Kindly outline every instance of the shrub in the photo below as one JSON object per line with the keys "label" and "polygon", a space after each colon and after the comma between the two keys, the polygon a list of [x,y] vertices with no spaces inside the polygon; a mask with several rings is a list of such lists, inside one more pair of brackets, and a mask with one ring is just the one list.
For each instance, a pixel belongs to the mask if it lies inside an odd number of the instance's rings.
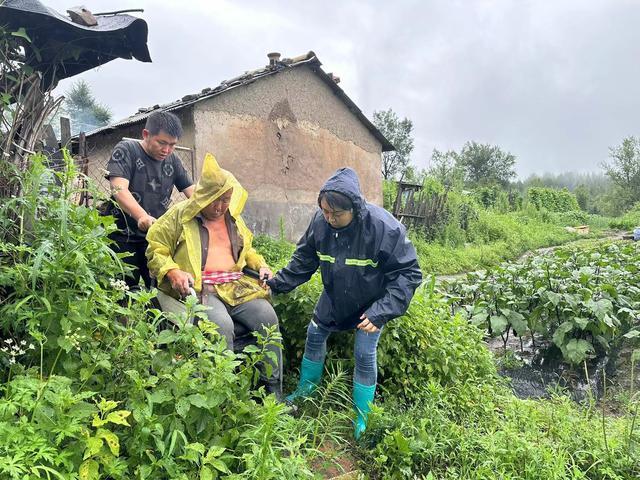
{"label": "shrub", "polygon": [[617,218],[612,219],[609,224],[610,227],[615,229],[630,230],[636,227],[640,226],[640,202],[637,203],[628,211],[622,216]]}
{"label": "shrub", "polygon": [[576,210],[580,210],[580,208],[575,195],[565,188],[561,190],[537,187],[530,187],[527,192],[527,203],[534,206],[538,210],[544,209],[553,212],[563,212]]}

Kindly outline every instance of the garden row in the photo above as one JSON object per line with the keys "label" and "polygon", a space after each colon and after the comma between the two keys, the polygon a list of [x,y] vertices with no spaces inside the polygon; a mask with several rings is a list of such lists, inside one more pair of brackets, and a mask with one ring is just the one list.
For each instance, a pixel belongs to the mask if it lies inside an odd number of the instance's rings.
{"label": "garden row", "polygon": [[614,243],[608,242],[585,248],[575,247],[558,249],[549,254],[530,257],[522,263],[504,264],[485,272],[471,273],[463,279],[443,285],[453,312],[461,311],[471,323],[485,330],[492,336],[501,336],[506,345],[510,331],[520,337],[529,336],[534,343],[539,339],[557,347],[567,362],[577,364],[596,355],[608,353],[612,346],[624,337],[632,338],[640,335],[638,330],[640,311],[640,288],[637,283],[640,260],[640,247],[634,243]]}

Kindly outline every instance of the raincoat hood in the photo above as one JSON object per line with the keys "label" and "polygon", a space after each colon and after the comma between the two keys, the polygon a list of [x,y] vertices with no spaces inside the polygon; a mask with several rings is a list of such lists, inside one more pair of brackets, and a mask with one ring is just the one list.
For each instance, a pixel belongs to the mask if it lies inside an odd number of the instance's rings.
{"label": "raincoat hood", "polygon": [[357,214],[361,214],[365,207],[365,201],[361,193],[358,176],[353,169],[346,167],[337,170],[325,183],[320,191],[320,193],[327,191],[335,191],[346,196],[352,201],[355,210]]}
{"label": "raincoat hood", "polygon": [[230,172],[221,168],[215,158],[211,153],[207,153],[204,158],[202,172],[200,179],[197,184],[193,195],[186,201],[187,203],[182,212],[181,222],[185,223],[189,221],[199,214],[202,209],[206,207],[230,189],[234,189],[232,195],[229,207],[229,212],[233,218],[237,218],[243,210],[248,196],[247,192]]}

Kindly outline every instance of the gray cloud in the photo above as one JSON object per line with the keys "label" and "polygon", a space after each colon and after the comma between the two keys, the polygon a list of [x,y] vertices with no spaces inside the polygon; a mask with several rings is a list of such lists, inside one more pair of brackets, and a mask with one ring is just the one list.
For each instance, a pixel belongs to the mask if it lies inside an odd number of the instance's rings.
{"label": "gray cloud", "polygon": [[[140,0],[135,2],[120,0],[98,5],[85,4],[94,11],[142,6],[150,29],[149,44],[154,64],[117,60],[84,75],[99,100],[111,106],[117,119],[134,112],[138,107],[167,102],[265,64],[267,52],[275,50],[289,57],[314,49],[327,70],[338,74],[348,95],[370,116],[374,110],[390,108],[414,121],[416,144],[413,161],[420,166],[427,166],[432,149],[459,149],[468,140],[498,144],[518,157],[518,174],[598,169],[610,147],[620,143],[623,137],[637,133],[635,118],[639,109],[640,51],[639,35],[640,4],[633,1],[491,1],[367,2],[350,1],[298,2],[244,2],[193,0],[186,2]],[[63,12],[68,2],[44,0],[47,5]]]}

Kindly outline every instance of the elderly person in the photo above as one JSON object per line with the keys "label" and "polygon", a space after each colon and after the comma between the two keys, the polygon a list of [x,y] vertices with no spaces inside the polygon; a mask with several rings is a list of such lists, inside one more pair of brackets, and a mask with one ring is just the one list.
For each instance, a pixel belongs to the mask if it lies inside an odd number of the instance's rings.
{"label": "elderly person", "polygon": [[377,345],[382,329],[387,322],[404,314],[422,278],[414,247],[406,236],[405,228],[386,210],[366,202],[362,197],[356,172],[349,168],[341,168],[327,181],[320,192],[318,200],[319,208],[301,239],[288,265],[267,282],[273,293],[286,293],[308,280],[319,267],[324,288],[316,307],[308,329],[299,382],[296,390],[286,398],[288,402],[311,395],[320,381],[325,357],[327,339],[333,332],[355,330],[355,369],[353,379],[353,400],[356,413],[354,436],[358,440],[365,429],[377,382]]}
{"label": "elderly person", "polygon": [[[218,325],[220,334],[226,339],[227,347],[233,351],[234,339],[234,323],[241,323],[247,330],[265,333],[265,327],[277,326],[278,321],[275,311],[267,299],[269,294],[265,286],[241,273],[245,267],[259,272],[261,278],[271,278],[272,274],[263,257],[252,248],[252,235],[240,215],[247,198],[247,193],[231,173],[220,168],[213,155],[207,154],[204,161],[202,174],[192,197],[174,206],[151,226],[147,235],[148,247],[146,253],[150,272],[157,279],[159,303],[164,311],[183,312],[186,308],[180,300],[188,295],[192,287],[199,296],[201,303],[208,308],[207,313],[210,321]],[[267,378],[262,367],[262,380],[268,393],[281,397],[281,349],[272,344],[269,348],[275,355],[278,362],[270,361],[273,373]]]}

